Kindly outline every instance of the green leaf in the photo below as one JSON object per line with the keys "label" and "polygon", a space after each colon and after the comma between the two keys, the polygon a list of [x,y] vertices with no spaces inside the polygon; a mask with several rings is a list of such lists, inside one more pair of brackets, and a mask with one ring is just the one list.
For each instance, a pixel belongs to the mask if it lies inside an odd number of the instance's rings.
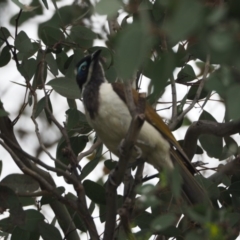
{"label": "green leaf", "polygon": [[47,0],[42,0],[43,3],[46,9],[49,9],[48,5]]}
{"label": "green leaf", "polygon": [[64,77],[61,77],[50,80],[47,84],[48,85],[50,85],[55,91],[61,95],[70,99],[79,99],[80,97],[80,91],[78,86],[76,82],[71,79]]}
{"label": "green leaf", "polygon": [[57,43],[59,43],[65,40],[65,37],[61,30],[60,30],[57,28],[50,26],[44,26],[41,30],[40,36],[42,40],[47,46],[51,46]]}
{"label": "green leaf", "polygon": [[113,161],[112,159],[109,159],[105,161],[104,162],[105,167],[109,169],[110,171],[116,167],[117,163],[117,161]]}
{"label": "green leaf", "polygon": [[82,134],[86,134],[92,130],[92,129],[88,123],[84,114],[78,110],[76,109],[69,109],[66,111],[67,119],[67,128],[69,132],[73,133],[73,134],[77,132]]}
{"label": "green leaf", "polygon": [[119,1],[106,0],[102,0],[98,2],[97,3],[95,7],[96,12],[100,15],[104,15],[113,16],[121,7],[121,5]]}
{"label": "green leaf", "polygon": [[[66,206],[76,227],[78,229],[83,232],[86,232],[87,230],[86,226],[85,226],[84,222],[76,211],[72,208],[67,205]],[[67,199],[69,199],[76,202],[77,201],[77,197],[71,193],[69,193],[65,195]]]}
{"label": "green leaf", "polygon": [[31,52],[33,50],[33,46],[30,39],[24,31],[20,31],[15,40],[15,47],[17,48],[19,52],[26,53]]}
{"label": "green leaf", "polygon": [[[0,207],[2,212],[7,211],[5,210],[9,209],[10,215],[10,219],[13,225],[17,225],[19,226],[24,223],[25,214],[23,210],[22,206],[17,196],[13,190],[7,186],[1,185],[0,186]],[[1,228],[1,223],[0,226]]]}
{"label": "green leaf", "polygon": [[39,222],[44,220],[44,216],[39,212],[35,210],[31,209],[25,211],[26,215],[25,221],[24,225],[19,226],[21,229],[32,232],[36,231],[38,227],[38,224]]}
{"label": "green leaf", "polygon": [[[189,57],[185,48],[182,44],[179,44],[178,47],[177,54],[176,52],[176,57],[177,61],[176,62],[176,66],[181,68],[186,65],[189,65],[185,63],[187,62]],[[191,66],[190,64],[189,66]]]}
{"label": "green leaf", "polygon": [[25,79],[25,80],[29,82],[32,78],[35,72],[36,72],[37,66],[37,61],[33,58],[29,58],[31,59],[24,59],[18,69],[21,74]]}
{"label": "green leaf", "polygon": [[187,208],[185,212],[187,217],[188,217],[195,222],[202,224],[205,224],[206,222],[210,222],[211,215],[209,213],[209,209],[203,206],[195,206],[192,208]]}
{"label": "green leaf", "polygon": [[238,145],[237,143],[233,138],[229,137],[225,137],[224,139],[226,144],[223,148],[223,151],[221,156],[219,160],[223,160],[229,158],[229,157],[237,154],[238,150]]}
{"label": "green leaf", "polygon": [[4,117],[9,115],[9,113],[2,109],[0,109],[0,117]]}
{"label": "green leaf", "polygon": [[0,27],[0,48],[2,46],[5,41],[6,40],[7,40],[10,35],[11,37],[11,35],[8,29],[4,27]]}
{"label": "green leaf", "polygon": [[45,96],[39,100],[36,106],[35,115],[34,117],[37,118],[41,112],[42,112],[45,107],[46,103],[46,97]]}
{"label": "green leaf", "polygon": [[239,224],[240,218],[240,214],[236,212],[231,212],[233,213],[228,213],[226,217],[228,219],[230,226],[230,227],[234,227],[234,224],[235,226],[238,222]]}
{"label": "green leaf", "polygon": [[221,137],[217,137],[212,135],[204,135],[200,136],[199,140],[203,148],[207,153],[209,157],[220,158],[223,148],[223,142]]}
{"label": "green leaf", "polygon": [[21,205],[25,207],[26,206],[30,206],[30,205],[34,206],[36,203],[36,199],[33,197],[18,197],[21,204]]}
{"label": "green leaf", "polygon": [[228,190],[225,189],[227,188],[219,187],[220,192],[219,201],[223,207],[228,207],[229,205],[229,208],[232,204],[232,199]]}
{"label": "green leaf", "polygon": [[228,189],[228,192],[233,195],[239,197],[240,197],[240,188],[239,187],[240,181],[236,181],[238,182],[233,182]]}
{"label": "green leaf", "polygon": [[11,240],[20,240],[18,239],[25,240],[31,240],[30,237],[30,232],[23,230],[18,227],[16,227],[16,229],[15,227],[11,237]]}
{"label": "green leaf", "polygon": [[[165,53],[161,55],[161,58],[153,62],[151,61],[148,62],[146,67],[147,73],[146,77],[147,76],[152,80],[152,84],[154,88],[152,93],[149,98],[150,105],[154,103],[160,98],[163,93],[167,83],[168,79],[171,77],[176,66],[175,55],[172,51],[167,52],[169,53]],[[144,70],[144,74],[145,76],[145,72]]]}
{"label": "green leaf", "polygon": [[187,64],[181,69],[182,70],[178,73],[178,77],[177,78],[178,82],[182,83],[185,82],[189,82],[197,78],[196,77],[196,76],[194,71],[191,65]]}
{"label": "green leaf", "polygon": [[92,214],[95,208],[95,203],[91,201],[90,205],[89,206],[89,210],[90,214]]}
{"label": "green leaf", "polygon": [[[74,137],[69,138],[72,149],[75,154],[76,155],[84,149],[88,141],[88,137],[86,136],[79,136],[81,137],[74,136]],[[70,164],[68,157],[66,155],[64,150],[66,146],[66,143],[64,139],[64,141],[60,140],[57,147],[56,154],[57,159],[58,159],[66,165]],[[63,168],[56,163],[56,166],[61,169]],[[63,170],[67,170],[65,169],[63,169]]]}
{"label": "green leaf", "polygon": [[199,120],[206,120],[210,121],[217,122],[215,118],[208,112],[204,110],[203,110],[199,118]]}
{"label": "green leaf", "polygon": [[91,199],[94,203],[101,204],[105,205],[106,204],[105,193],[105,189],[100,185],[90,180],[85,180],[83,183],[83,184],[87,197]]}
{"label": "green leaf", "polygon": [[[190,90],[189,90],[187,95],[187,99],[193,100],[195,97],[199,86],[194,85],[192,86],[191,86]],[[208,92],[207,90],[203,88],[199,97],[199,99],[202,99],[207,97],[208,93]]]}
{"label": "green leaf", "polygon": [[43,240],[62,240],[62,237],[58,229],[52,225],[45,223],[47,222],[41,221],[38,224],[39,235],[40,234],[42,236]]}
{"label": "green leaf", "polygon": [[0,57],[0,67],[2,67],[8,64],[11,59],[11,56],[10,51],[8,46],[6,46],[1,50]]}
{"label": "green leaf", "polygon": [[35,42],[33,42],[32,45],[32,49],[30,51],[26,52],[18,52],[17,55],[18,60],[21,61],[26,60],[36,53],[40,48],[41,47],[39,43]]}
{"label": "green leaf", "polygon": [[77,45],[81,48],[90,48],[93,44],[93,40],[97,38],[96,34],[90,29],[83,26],[76,26],[72,27],[70,35],[71,40],[77,43]]}
{"label": "green leaf", "polygon": [[73,26],[71,30],[71,32],[75,38],[75,39],[82,40],[80,39],[90,40],[94,40],[96,37],[96,33],[95,33],[90,29],[86,27],[82,26]]}
{"label": "green leaf", "polygon": [[[40,203],[41,201],[41,205],[49,204],[54,202],[55,200],[56,202],[56,198],[55,195],[47,195],[42,197]],[[56,190],[57,193],[61,195],[65,192],[65,188],[61,186],[62,187],[57,187]]]}
{"label": "green leaf", "polygon": [[198,2],[199,1],[187,0],[183,0],[178,2],[176,3],[178,3],[175,7],[174,11],[166,21],[164,28],[170,37],[172,44],[175,45],[178,41],[182,40],[187,39],[188,36],[194,32],[196,32],[202,24],[203,20],[202,21],[204,14],[203,9],[203,5]]}
{"label": "green leaf", "polygon": [[226,106],[228,110],[229,117],[234,120],[240,118],[240,111],[239,107],[240,97],[239,91],[240,93],[240,86],[239,84],[235,84],[228,88],[226,94],[227,97]]}
{"label": "green leaf", "polygon": [[5,184],[4,185],[9,187],[15,191],[18,192],[24,192],[22,193],[29,192],[33,192],[39,189],[39,184],[36,180],[29,176],[24,174],[9,174],[11,175],[7,175],[3,180],[2,178],[1,184]]}
{"label": "green leaf", "polygon": [[83,180],[85,178],[93,171],[98,164],[101,158],[102,154],[103,145],[101,144],[97,149],[96,155],[95,155],[94,159],[88,162],[83,168],[81,172],[80,178]]}
{"label": "green leaf", "polygon": [[9,217],[6,217],[8,218],[5,218],[1,220],[0,221],[0,225],[1,231],[7,232],[8,233],[12,233],[15,227],[15,224],[14,226],[11,220],[13,220]]}
{"label": "green leaf", "polygon": [[50,70],[54,76],[57,76],[58,74],[58,67],[55,59],[54,58],[53,54],[52,53],[48,53],[47,55],[46,53],[46,58],[45,58],[48,65],[50,69]]}
{"label": "green leaf", "polygon": [[118,36],[116,45],[117,45],[115,62],[115,66],[117,70],[119,77],[125,80],[130,79],[134,76],[133,75],[138,68],[142,64],[145,57],[149,52],[153,43],[153,40],[151,36],[148,32],[147,23],[143,21],[136,21],[125,28]]}
{"label": "green leaf", "polygon": [[56,61],[59,71],[63,74],[65,74],[66,70],[64,66],[66,61],[67,61],[68,57],[66,53],[63,51],[62,52],[56,55]]}
{"label": "green leaf", "polygon": [[203,188],[207,191],[209,198],[214,199],[218,199],[220,194],[219,190],[217,186],[217,184],[206,178],[200,175],[198,175],[194,178],[199,182],[199,184],[203,186]]}
{"label": "green leaf", "polygon": [[176,220],[176,216],[174,214],[170,213],[166,214],[164,214],[156,218],[152,221],[151,226],[154,230],[158,232],[159,231],[161,231],[165,229],[174,224]]}
{"label": "green leaf", "polygon": [[134,223],[139,226],[140,229],[149,229],[150,225],[154,218],[154,216],[150,213],[145,211],[142,213],[134,219]]}
{"label": "green leaf", "polygon": [[32,7],[28,5],[25,5],[20,2],[17,0],[12,0],[13,4],[14,3],[25,12],[29,11],[33,11],[36,7]]}
{"label": "green leaf", "polygon": [[76,67],[77,63],[84,57],[84,54],[82,50],[76,49],[74,50],[74,54],[70,56],[67,60],[64,65],[65,70],[66,69],[65,73],[65,77],[76,80],[76,73],[75,75]]}

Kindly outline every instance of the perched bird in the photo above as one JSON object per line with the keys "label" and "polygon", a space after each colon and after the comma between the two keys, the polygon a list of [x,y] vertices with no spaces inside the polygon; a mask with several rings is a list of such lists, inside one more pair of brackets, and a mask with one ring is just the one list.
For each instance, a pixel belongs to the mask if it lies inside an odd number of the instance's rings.
{"label": "perched bird", "polygon": [[[91,125],[107,148],[116,155],[119,156],[118,146],[122,140],[126,135],[132,119],[128,108],[126,104],[124,89],[122,83],[108,83],[105,77],[104,71],[100,59],[101,50],[97,50],[92,54],[85,57],[77,64],[77,73],[76,77],[77,83],[81,91],[86,114],[87,121]],[[151,106],[147,104],[145,111],[145,121],[141,129],[136,143],[137,147],[141,149],[142,154],[142,158],[155,167],[159,171],[164,168],[173,169],[174,165],[178,165],[183,182],[182,189],[189,202],[193,204],[209,202],[206,192],[202,188],[193,177],[195,170],[175,138],[167,126]],[[138,94],[134,89],[132,91],[134,100],[137,102]],[[136,157],[137,153],[133,153],[133,158]]]}

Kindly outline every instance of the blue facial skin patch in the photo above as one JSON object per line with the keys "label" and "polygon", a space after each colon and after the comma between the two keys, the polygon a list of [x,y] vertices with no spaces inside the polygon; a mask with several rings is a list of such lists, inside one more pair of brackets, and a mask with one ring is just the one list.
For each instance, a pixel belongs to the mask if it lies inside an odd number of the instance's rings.
{"label": "blue facial skin patch", "polygon": [[78,74],[82,74],[84,71],[85,69],[86,71],[87,62],[83,62],[79,67],[78,70]]}

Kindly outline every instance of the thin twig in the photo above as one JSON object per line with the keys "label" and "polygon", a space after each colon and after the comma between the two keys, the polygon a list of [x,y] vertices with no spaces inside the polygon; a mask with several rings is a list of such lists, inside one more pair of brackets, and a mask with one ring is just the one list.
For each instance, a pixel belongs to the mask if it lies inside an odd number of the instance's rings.
{"label": "thin twig", "polygon": [[22,9],[20,9],[19,13],[16,19],[15,20],[16,25],[15,26],[15,40],[18,34],[18,24],[22,11]]}
{"label": "thin twig", "polygon": [[176,86],[175,81],[173,75],[170,78],[171,82],[172,96],[172,113],[171,122],[174,121],[174,120],[177,116],[177,97]]}
{"label": "thin twig", "polygon": [[[78,181],[75,177],[72,176],[67,172],[58,168],[52,167],[43,162],[39,159],[35,157],[34,157],[26,152],[22,149],[21,149],[16,145],[12,142],[6,137],[0,133],[0,137],[9,145],[13,148],[15,149],[22,154],[27,158],[31,160],[35,163],[41,166],[50,171],[57,173],[65,178],[70,182],[73,184],[78,185],[79,182]],[[64,165],[66,169],[66,167],[68,166]]]}
{"label": "thin twig", "polygon": [[34,97],[32,113],[31,118],[35,126],[35,132],[38,139],[38,141],[42,150],[49,156],[49,158],[58,164],[65,169],[67,169],[67,166],[64,164],[59,160],[53,157],[50,153],[45,146],[43,142],[39,131],[39,127],[37,122],[35,118],[35,115],[37,103],[37,96],[36,92],[33,92],[33,97]]}
{"label": "thin twig", "polygon": [[[73,174],[75,175],[78,180],[78,184],[73,186],[78,196],[77,203],[78,208],[77,209],[84,222],[86,225],[92,240],[99,240],[99,238],[95,224],[87,207],[86,199],[85,194],[84,188],[79,177],[79,175],[76,169],[75,168]],[[70,142],[70,141],[66,128],[59,123],[54,116],[51,111],[49,107],[49,102],[48,95],[47,91],[45,87],[44,74],[44,67],[46,51],[43,52],[43,57],[40,63],[41,65],[41,78],[44,92],[46,99],[45,109],[47,110],[51,119],[60,131],[65,139],[69,156],[70,163],[71,163],[75,166],[76,166],[78,162],[75,154],[72,149]]]}
{"label": "thin twig", "polygon": [[97,140],[87,151],[83,152],[80,153],[77,158],[78,162],[79,162],[85,157],[93,153],[97,148],[99,146],[103,143],[102,142],[100,138],[97,138]]}
{"label": "thin twig", "polygon": [[31,193],[33,192],[15,192],[18,197],[35,197],[46,196],[50,196],[54,194],[52,194],[48,191],[44,190],[40,191]]}
{"label": "thin twig", "polygon": [[192,109],[199,99],[201,93],[207,78],[207,75],[209,71],[210,63],[210,56],[208,53],[205,66],[202,80],[200,84],[199,85],[198,89],[196,93],[196,95],[191,104],[179,115],[174,120],[169,126],[170,129],[174,129],[178,123],[182,120],[185,115]]}
{"label": "thin twig", "polygon": [[17,67],[17,69],[20,65],[18,61],[18,58],[16,53],[15,50],[12,49],[13,48],[15,49],[16,48],[11,46],[6,37],[3,30],[2,29],[1,27],[2,34],[4,38],[5,39],[3,39],[11,52],[16,63]]}

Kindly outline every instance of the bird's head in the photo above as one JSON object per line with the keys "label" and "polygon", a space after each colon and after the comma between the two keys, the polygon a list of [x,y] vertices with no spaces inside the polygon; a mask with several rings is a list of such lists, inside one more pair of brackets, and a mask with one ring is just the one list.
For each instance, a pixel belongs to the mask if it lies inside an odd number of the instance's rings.
{"label": "bird's head", "polygon": [[79,86],[81,90],[91,81],[92,81],[92,76],[98,75],[98,77],[102,77],[99,75],[103,75],[103,72],[101,64],[99,60],[99,55],[100,57],[101,50],[97,50],[92,54],[85,57],[81,60],[79,61],[77,65],[76,78],[77,83]]}

